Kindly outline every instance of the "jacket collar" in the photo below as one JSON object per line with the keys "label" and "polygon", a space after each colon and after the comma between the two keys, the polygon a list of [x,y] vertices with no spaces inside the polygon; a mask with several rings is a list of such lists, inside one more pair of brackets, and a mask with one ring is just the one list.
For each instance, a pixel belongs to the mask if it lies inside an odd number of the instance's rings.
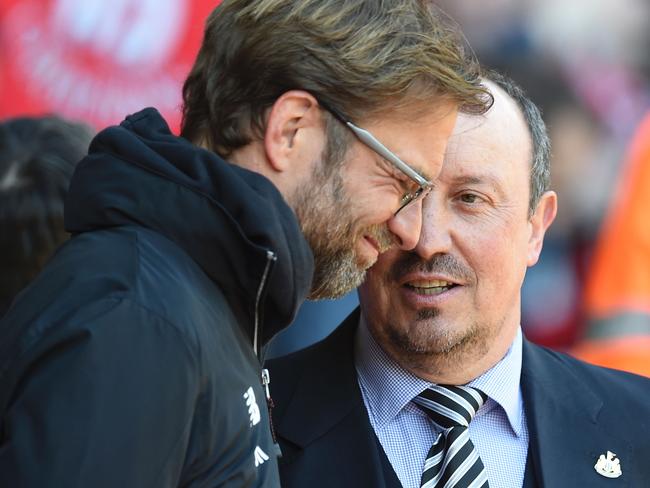
{"label": "jacket collar", "polygon": [[[353,357],[353,337],[359,322],[359,309],[357,308],[328,338],[306,351],[304,367],[295,388],[295,392],[286,408],[277,431],[286,439],[303,448],[334,428],[348,416],[362,410],[365,415],[365,408],[359,389]],[[318,411],[322,414],[312,416],[305,413]]]}
{"label": "jacket collar", "polygon": [[343,449],[349,457],[346,462],[355,467],[340,476],[355,478],[349,484],[382,488],[399,484],[370,424],[365,406],[359,389],[354,361],[354,335],[359,324],[360,312],[357,307],[328,338],[306,350],[299,352],[304,361],[291,364],[293,368],[297,363],[302,369],[287,405],[283,408],[278,430],[279,437],[303,449],[308,448],[315,450],[322,444],[324,454],[332,449]]}
{"label": "jacket collar", "polygon": [[[599,476],[594,469],[598,457],[610,448],[622,459],[631,459],[632,445],[614,432],[615,426],[602,425],[598,420],[605,403],[576,373],[575,365],[567,357],[538,346],[524,340],[522,371],[522,390],[530,437],[530,448],[536,478],[540,486],[560,487],[565,486],[601,486],[596,483],[613,481]],[[626,482],[622,477],[615,486],[625,486]]]}
{"label": "jacket collar", "polygon": [[[261,338],[264,343],[291,321],[310,288],[313,269],[312,254],[300,230],[295,216],[273,184],[260,175],[224,161],[212,152],[196,147],[184,139],[173,135],[156,109],[149,108],[129,117],[119,126],[109,128],[99,133],[90,145],[89,155],[80,162],[73,177],[65,205],[65,227],[71,233],[131,225],[148,228],[170,239],[187,252],[225,293],[229,303],[251,336],[257,301],[261,299],[260,313],[265,319],[265,329]],[[268,250],[275,256],[275,263],[268,277],[265,297],[257,297],[269,260]]]}

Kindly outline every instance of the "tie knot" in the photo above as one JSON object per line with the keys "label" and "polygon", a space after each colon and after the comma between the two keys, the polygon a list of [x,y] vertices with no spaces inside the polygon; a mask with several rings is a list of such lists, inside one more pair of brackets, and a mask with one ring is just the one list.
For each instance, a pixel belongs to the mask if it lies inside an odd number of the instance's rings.
{"label": "tie knot", "polygon": [[432,385],[413,399],[413,402],[421,408],[436,424],[445,429],[460,426],[467,427],[476,413],[486,400],[487,396],[476,388],[464,386],[438,385]]}

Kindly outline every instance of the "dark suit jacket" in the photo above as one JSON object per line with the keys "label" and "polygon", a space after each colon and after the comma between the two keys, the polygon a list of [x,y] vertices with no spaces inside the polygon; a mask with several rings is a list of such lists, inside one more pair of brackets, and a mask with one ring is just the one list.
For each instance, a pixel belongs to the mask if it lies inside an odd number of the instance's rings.
{"label": "dark suit jacket", "polygon": [[[524,340],[521,382],[530,438],[529,459],[524,486],[538,486],[554,488],[611,487],[650,487],[650,379],[589,365],[562,354],[535,345]],[[275,406],[273,416],[283,454],[280,463],[282,486],[288,488],[322,487],[351,488],[400,487],[399,483],[371,427],[358,384],[353,355],[354,334],[359,320],[358,308],[325,340],[304,350],[269,362]],[[614,479],[604,477],[596,473],[594,466],[599,456],[609,450],[617,454],[624,475]]]}

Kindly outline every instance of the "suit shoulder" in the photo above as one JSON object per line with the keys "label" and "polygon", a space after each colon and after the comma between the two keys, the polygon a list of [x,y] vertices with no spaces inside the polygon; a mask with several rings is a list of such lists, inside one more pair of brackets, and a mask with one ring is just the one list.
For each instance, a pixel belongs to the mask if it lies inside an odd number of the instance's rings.
{"label": "suit shoulder", "polygon": [[266,361],[264,366],[269,370],[271,377],[271,392],[276,408],[278,419],[282,419],[286,409],[296,394],[301,395],[306,390],[311,391],[309,385],[315,382],[321,384],[327,383],[333,378],[343,379],[348,377],[354,368],[352,354],[353,346],[352,339],[355,328],[344,323],[338,327],[326,338],[306,348],[293,353]]}
{"label": "suit shoulder", "polygon": [[272,395],[278,409],[278,413],[283,410],[283,406],[287,404],[308,366],[314,362],[314,358],[323,346],[320,342],[313,345],[295,352],[265,361],[265,367],[269,370],[272,384]]}
{"label": "suit shoulder", "polygon": [[629,404],[637,404],[642,410],[650,412],[650,378],[627,372],[594,365],[578,359],[568,354],[556,351],[540,346],[532,345],[534,353],[544,360],[555,364],[557,373],[564,376],[557,381],[574,381],[588,386],[603,397]]}
{"label": "suit shoulder", "polygon": [[302,366],[308,363],[313,359],[314,355],[318,354],[320,343],[316,343],[308,347],[288,354],[270,359],[265,362],[265,366],[272,372],[285,373],[289,376],[294,376],[300,372]]}
{"label": "suit shoulder", "polygon": [[349,326],[346,320],[325,338],[307,347],[286,355],[267,360],[265,364],[269,371],[284,382],[291,379],[296,380],[301,377],[304,371],[309,370],[328,368],[336,358],[351,357],[353,345],[353,336],[355,328]]}
{"label": "suit shoulder", "polygon": [[357,308],[325,338],[307,347],[286,355],[267,360],[265,364],[271,370],[286,372],[289,376],[293,376],[300,372],[301,368],[307,365],[313,365],[318,366],[330,364],[333,358],[340,358],[342,355],[351,357],[353,348],[354,335],[359,321],[359,309]]}

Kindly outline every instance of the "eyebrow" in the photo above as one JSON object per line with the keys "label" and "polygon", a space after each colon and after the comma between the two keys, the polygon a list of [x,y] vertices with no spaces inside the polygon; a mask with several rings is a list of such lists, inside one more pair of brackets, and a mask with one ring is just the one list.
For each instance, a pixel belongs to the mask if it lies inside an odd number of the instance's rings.
{"label": "eyebrow", "polygon": [[455,177],[451,180],[451,185],[457,186],[464,185],[485,185],[490,187],[495,192],[502,197],[506,194],[500,181],[493,175],[489,173],[476,174],[462,175]]}
{"label": "eyebrow", "polygon": [[[402,172],[386,158],[379,154],[375,153],[376,162],[385,167],[391,174],[396,175],[401,175],[405,178],[404,185],[408,186],[411,183],[417,185],[417,183]],[[420,167],[407,162],[407,164],[424,178],[431,182],[432,180],[428,173],[421,171]]]}
{"label": "eyebrow", "polygon": [[479,175],[464,175],[453,178],[453,183],[458,184],[490,184],[500,189],[500,183],[497,178],[489,174],[481,174]]}
{"label": "eyebrow", "polygon": [[[419,164],[412,163],[410,160],[404,158],[399,154],[391,149],[389,149],[392,153],[410,167],[422,177],[427,180],[431,184],[433,184],[434,176],[433,178],[429,171],[425,171],[421,168]],[[374,155],[377,159],[377,161],[388,166],[391,170],[404,175],[404,176],[409,177],[405,173],[401,172],[399,168],[398,168],[393,164],[386,158],[377,152],[376,151]],[[412,180],[410,180],[415,184],[418,183]]]}

